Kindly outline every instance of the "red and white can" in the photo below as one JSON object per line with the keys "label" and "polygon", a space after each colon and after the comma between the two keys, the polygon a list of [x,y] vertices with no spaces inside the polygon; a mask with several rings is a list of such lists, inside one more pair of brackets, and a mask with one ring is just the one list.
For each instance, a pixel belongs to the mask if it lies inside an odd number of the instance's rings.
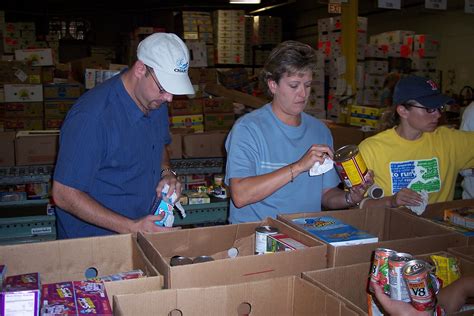
{"label": "red and white can", "polygon": [[436,304],[436,296],[431,283],[431,278],[428,264],[422,260],[411,260],[403,267],[402,272],[407,285],[412,304],[418,311],[428,311],[434,309]]}
{"label": "red and white can", "polygon": [[373,262],[372,264],[369,285],[369,290],[374,294],[374,285],[378,284],[383,287],[384,292],[388,295],[390,295],[390,288],[388,272],[389,270],[388,264],[388,260],[389,256],[396,253],[395,251],[390,249],[384,248],[377,248],[374,252]]}
{"label": "red and white can", "polygon": [[413,260],[413,256],[407,253],[396,252],[398,253],[390,255],[388,259],[389,273],[390,295],[391,298],[397,300],[407,302],[411,301],[406,284],[405,279],[404,281],[402,270],[405,265],[409,261]]}

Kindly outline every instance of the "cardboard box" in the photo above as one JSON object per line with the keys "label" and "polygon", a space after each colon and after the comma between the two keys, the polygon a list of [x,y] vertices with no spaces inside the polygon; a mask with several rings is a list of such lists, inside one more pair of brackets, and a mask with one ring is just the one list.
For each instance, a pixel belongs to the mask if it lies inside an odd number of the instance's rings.
{"label": "cardboard box", "polygon": [[[138,243],[152,263],[165,278],[165,288],[201,287],[203,286],[222,285],[253,281],[289,275],[298,275],[304,271],[320,269],[326,267],[326,245],[309,236],[298,231],[283,223],[268,217],[265,221],[259,222],[189,229],[153,234],[138,234]],[[255,228],[264,225],[268,225],[278,228],[280,232],[308,246],[308,248],[287,252],[273,253],[261,255],[255,255]],[[175,266],[170,266],[170,258],[177,255],[192,258],[204,255],[213,257],[214,261],[187,265]],[[233,247],[238,249],[238,256],[234,258],[228,258],[227,251]]]}
{"label": "cardboard box", "polygon": [[[330,211],[322,213],[306,213],[279,215],[278,219],[296,228],[297,226],[292,223],[292,219],[304,217],[330,216],[338,218],[344,222],[378,237],[380,241],[376,243],[347,246],[341,246],[335,247],[328,244],[328,267],[340,266],[363,262],[367,261],[370,257],[373,250],[380,247],[392,249],[413,254],[429,253],[440,251],[444,251],[451,247],[464,246],[468,244],[468,238],[436,224],[417,218],[405,213],[389,209],[372,208],[362,209],[354,209],[342,211]],[[304,233],[309,234],[307,231],[301,230]]]}
{"label": "cardboard box", "polygon": [[4,246],[0,247],[0,256],[2,263],[7,266],[7,276],[32,272],[39,272],[42,284],[70,281],[84,280],[87,271],[96,272],[97,276],[101,276],[140,269],[144,272],[147,278],[109,282],[105,283],[110,301],[113,295],[129,293],[138,293],[149,290],[160,290],[163,285],[163,278],[148,260],[138,245],[135,236],[131,234],[124,234],[100,237],[83,238]]}
{"label": "cardboard box", "polygon": [[15,147],[16,165],[20,166],[25,165],[54,164],[56,159],[58,148],[59,130],[49,130],[47,131],[21,131],[16,134]]}
{"label": "cardboard box", "polygon": [[333,139],[334,149],[336,150],[346,145],[354,144],[356,145],[360,143],[364,138],[364,132],[359,128],[347,126],[332,124],[327,125],[330,129]]}
{"label": "cardboard box", "polygon": [[214,113],[204,114],[204,125],[205,131],[230,131],[235,121],[235,116],[233,112],[229,112],[231,113]]}
{"label": "cardboard box", "polygon": [[36,49],[25,49],[15,50],[15,59],[19,61],[24,61],[30,63],[34,66],[53,66],[54,64],[52,50],[51,48],[40,48]]}
{"label": "cardboard box", "polygon": [[359,314],[355,305],[349,302],[344,302],[334,295],[328,293],[307,281],[295,276],[252,282],[203,288],[173,289],[130,295],[118,295],[114,297],[114,314],[118,316],[125,315],[253,315],[296,315],[328,315],[335,316]]}
{"label": "cardboard box", "polygon": [[421,216],[417,215],[410,210],[406,208],[396,209],[395,212],[401,212],[421,220],[425,220],[431,223],[435,223],[446,229],[449,229],[467,238],[468,240],[468,245],[474,245],[474,234],[461,232],[456,226],[446,225],[443,221],[444,214],[444,210],[448,209],[464,207],[474,207],[474,199],[469,200],[456,200],[444,202],[429,204]]}
{"label": "cardboard box", "polygon": [[170,159],[181,159],[183,154],[182,143],[182,135],[180,134],[171,134],[172,142],[167,147],[168,154]]}
{"label": "cardboard box", "polygon": [[38,118],[43,116],[44,109],[43,108],[43,102],[18,102],[14,103],[0,103],[0,113],[2,113],[4,118]]}
{"label": "cardboard box", "polygon": [[4,84],[4,94],[5,102],[43,102],[43,85],[39,84]]}
{"label": "cardboard box", "polygon": [[458,247],[448,248],[448,252],[449,252],[458,257],[464,258],[473,262],[474,262],[474,245],[470,245],[472,246],[468,246]]}
{"label": "cardboard box", "polygon": [[217,132],[209,132],[194,134],[188,134],[183,136],[183,156],[186,158],[200,158],[221,157],[225,157],[226,155],[224,144],[227,136],[227,132]]}
{"label": "cardboard box", "polygon": [[[304,272],[302,275],[303,279],[308,280],[326,292],[338,298],[344,303],[350,306],[356,306],[356,310],[363,315],[367,315],[368,311],[367,300],[367,294],[366,289],[371,263],[365,262],[357,264],[341,267],[332,268],[315,271]],[[459,257],[460,268],[463,275],[474,276],[474,263]],[[467,312],[451,314],[449,315],[472,315],[472,310]],[[415,257],[426,260],[430,254],[424,254]]]}
{"label": "cardboard box", "polygon": [[14,166],[15,164],[14,150],[15,132],[0,132],[0,166],[3,167]]}
{"label": "cardboard box", "polygon": [[61,83],[56,84],[50,84],[44,85],[44,99],[52,101],[53,100],[63,101],[68,100],[74,101],[75,99],[79,98],[82,92],[81,89],[81,85],[72,83],[67,84]]}
{"label": "cardboard box", "polygon": [[44,126],[43,123],[43,117],[37,117],[35,118],[6,118],[0,119],[0,126],[3,122],[4,130],[7,131],[31,130],[42,130]]}
{"label": "cardboard box", "polygon": [[0,84],[38,84],[42,82],[42,67],[34,67],[25,63],[17,61],[0,61]]}

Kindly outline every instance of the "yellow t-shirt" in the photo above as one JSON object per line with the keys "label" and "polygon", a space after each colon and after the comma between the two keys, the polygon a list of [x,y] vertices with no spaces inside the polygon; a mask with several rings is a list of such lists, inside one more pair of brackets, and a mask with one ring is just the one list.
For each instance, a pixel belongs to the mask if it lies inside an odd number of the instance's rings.
{"label": "yellow t-shirt", "polygon": [[425,133],[418,139],[412,141],[400,137],[393,128],[379,133],[362,141],[359,148],[368,168],[374,171],[375,181],[384,191],[386,196],[394,194],[403,188],[407,187],[419,192],[423,190],[429,192],[429,203],[448,201],[452,200],[454,195],[456,177],[461,169],[474,167],[474,132],[461,131],[444,127],[439,127],[432,133]]}

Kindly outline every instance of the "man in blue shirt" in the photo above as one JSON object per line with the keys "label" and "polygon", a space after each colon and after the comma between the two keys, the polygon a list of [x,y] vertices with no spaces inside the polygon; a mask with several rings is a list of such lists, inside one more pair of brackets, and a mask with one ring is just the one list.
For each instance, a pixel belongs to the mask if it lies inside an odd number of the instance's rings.
{"label": "man in blue shirt", "polygon": [[144,39],[139,45],[137,51],[138,60],[130,68],[84,94],[69,111],[61,130],[59,155],[55,169],[52,195],[57,206],[58,238],[72,238],[134,232],[155,232],[169,229],[154,224],[161,216],[150,215],[151,204],[155,196],[161,197],[161,191],[165,184],[169,185],[169,196],[175,191],[179,195],[182,187],[170,167],[169,157],[165,146],[171,142],[169,127],[167,102],[171,102],[174,95],[193,94],[194,90],[188,76],[189,54],[187,47],[176,34],[164,33],[155,33]]}

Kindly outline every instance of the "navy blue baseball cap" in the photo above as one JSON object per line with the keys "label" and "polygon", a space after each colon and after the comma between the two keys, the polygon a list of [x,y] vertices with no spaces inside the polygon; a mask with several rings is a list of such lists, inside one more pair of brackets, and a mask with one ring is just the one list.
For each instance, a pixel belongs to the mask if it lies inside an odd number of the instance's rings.
{"label": "navy blue baseball cap", "polygon": [[396,105],[403,104],[410,100],[415,100],[423,106],[427,108],[438,108],[446,104],[454,102],[452,98],[440,93],[438,86],[435,82],[429,79],[417,76],[407,76],[409,77],[404,77],[399,80],[394,89],[393,100],[393,104]]}

